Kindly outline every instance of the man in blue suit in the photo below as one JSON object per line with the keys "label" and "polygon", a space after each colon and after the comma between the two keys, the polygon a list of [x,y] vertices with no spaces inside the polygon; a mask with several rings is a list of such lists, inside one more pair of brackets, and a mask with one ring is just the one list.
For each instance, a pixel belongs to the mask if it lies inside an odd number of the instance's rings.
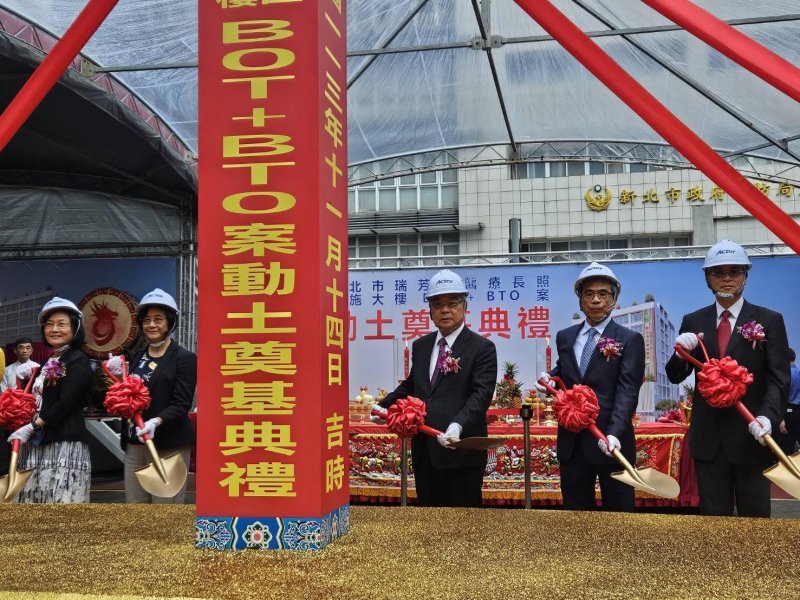
{"label": "man in blue suit", "polygon": [[[742,295],[752,265],[744,249],[731,240],[722,240],[708,250],[703,266],[706,283],[716,302],[684,316],[676,342],[703,363],[705,359],[697,341],[701,335],[710,358],[731,357],[751,373],[754,379],[741,401],[757,419],[748,425],[734,408],[714,408],[697,390],[694,396],[688,448],[695,462],[701,515],[732,516],[734,512],[740,516],[770,517],[770,482],[761,472],[775,461],[761,438],[778,427],[785,410],[790,379],[788,342],[783,318],[780,313],[747,302]],[[664,368],[670,381],[678,384],[697,369],[690,363],[674,353]]]}
{"label": "man in blue suit", "polygon": [[642,335],[616,323],[610,316],[620,295],[622,286],[610,268],[593,262],[581,272],[574,286],[585,321],[560,331],[556,335],[557,363],[551,373],[541,373],[540,378],[546,381],[552,376],[559,376],[568,388],[580,383],[593,389],[599,401],[600,410],[596,423],[598,427],[608,437],[608,445],[598,440],[587,430],[575,433],[558,426],[557,453],[560,466],[562,494],[565,508],[576,510],[592,510],[596,508],[595,483],[599,477],[603,510],[632,511],[634,507],[634,488],[611,477],[611,473],[620,470],[619,464],[612,456],[613,449],[619,449],[629,462],[635,465],[635,441],[632,420],[638,401],[638,394],[644,378],[645,349]]}
{"label": "man in blue suit", "polygon": [[497,377],[497,357],[494,343],[465,327],[467,290],[461,277],[447,269],[437,272],[430,281],[426,296],[431,317],[438,330],[417,339],[412,346],[412,367],[408,378],[382,400],[377,408],[386,409],[400,399],[411,395],[425,401],[427,411],[426,424],[443,432],[437,439],[420,433],[412,439],[412,457],[418,506],[458,506],[481,507],[483,475],[487,460],[487,451],[464,450],[451,448],[452,441],[475,436],[487,436],[486,414],[493,395]]}

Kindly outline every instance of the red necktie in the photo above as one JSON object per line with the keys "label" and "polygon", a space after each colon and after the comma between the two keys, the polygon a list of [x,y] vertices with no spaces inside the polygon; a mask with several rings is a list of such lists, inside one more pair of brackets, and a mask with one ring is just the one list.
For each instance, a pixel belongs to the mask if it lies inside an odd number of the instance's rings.
{"label": "red necktie", "polygon": [[721,315],[721,319],[717,331],[717,338],[719,350],[719,357],[721,358],[725,356],[725,352],[731,335],[731,327],[729,319],[731,315],[730,311],[724,310]]}

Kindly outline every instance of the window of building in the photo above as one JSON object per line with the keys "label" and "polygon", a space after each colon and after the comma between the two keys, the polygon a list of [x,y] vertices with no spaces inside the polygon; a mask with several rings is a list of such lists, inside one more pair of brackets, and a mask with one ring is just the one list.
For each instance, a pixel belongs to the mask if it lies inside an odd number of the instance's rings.
{"label": "window of building", "polygon": [[563,161],[558,161],[556,162],[549,162],[549,168],[550,166],[549,175],[551,177],[561,177],[566,176],[567,172],[567,162]]}
{"label": "window of building", "polygon": [[605,165],[603,162],[593,161],[588,163],[589,165],[589,174],[592,175],[605,174]]}
{"label": "window of building", "polygon": [[585,163],[577,161],[571,161],[567,163],[567,176],[583,176],[585,173]]}

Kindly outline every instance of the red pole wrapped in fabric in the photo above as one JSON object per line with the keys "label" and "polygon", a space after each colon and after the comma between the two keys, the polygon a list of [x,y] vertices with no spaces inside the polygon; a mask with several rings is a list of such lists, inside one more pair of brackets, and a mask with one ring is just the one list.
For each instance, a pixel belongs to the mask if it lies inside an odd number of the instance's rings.
{"label": "red pole wrapped in fabric", "polygon": [[743,207],[796,252],[800,254],[800,226],[716,153],[698,136],[616,63],[595,43],[547,0],[515,0],[518,4],[584,66],[695,166],[723,189]]}
{"label": "red pole wrapped in fabric", "polygon": [[116,5],[119,0],[91,0],[19,91],[0,117],[0,151],[4,148],[61,76],[69,65]]}
{"label": "red pole wrapped in fabric", "polygon": [[800,69],[772,51],[745,35],[711,13],[687,0],[641,0],[647,5],[717,50],[721,53],[793,99],[800,102]]}

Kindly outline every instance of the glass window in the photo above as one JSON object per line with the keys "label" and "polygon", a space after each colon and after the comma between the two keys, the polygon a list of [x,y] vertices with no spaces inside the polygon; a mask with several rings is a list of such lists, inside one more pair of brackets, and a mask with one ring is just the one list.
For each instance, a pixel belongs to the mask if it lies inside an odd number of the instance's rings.
{"label": "glass window", "polygon": [[442,183],[458,183],[457,169],[449,169],[441,172],[441,179]]}
{"label": "glass window", "polygon": [[532,178],[542,178],[546,177],[546,163],[542,162],[535,163],[529,163],[529,172]]}
{"label": "glass window", "polygon": [[359,208],[359,212],[376,212],[375,197],[375,189],[371,190],[359,190],[358,196]]}
{"label": "glass window", "polygon": [[428,244],[432,243],[437,244],[439,243],[439,233],[424,233],[420,235],[420,240],[422,244]]}
{"label": "glass window", "polygon": [[557,177],[566,176],[566,169],[567,163],[563,161],[556,162],[550,162],[550,177]]}
{"label": "glass window", "polygon": [[417,244],[401,244],[400,249],[400,256],[404,257],[413,256],[419,256],[419,248]]}
{"label": "glass window", "polygon": [[608,239],[608,249],[617,249],[628,248],[628,239]]}
{"label": "glass window", "polygon": [[589,163],[589,172],[591,175],[604,174],[605,172],[605,165],[601,162],[593,161]]}
{"label": "glass window", "polygon": [[647,165],[643,163],[631,163],[630,166],[630,172],[633,173],[646,172],[647,170]]}
{"label": "glass window", "polygon": [[420,182],[422,185],[437,184],[437,173],[434,171],[430,172],[424,172],[420,174]]}
{"label": "glass window", "polygon": [[520,248],[521,252],[547,252],[547,242],[524,242],[526,243],[521,243]]}
{"label": "glass window", "polygon": [[358,258],[367,258],[376,257],[377,253],[377,249],[375,243],[375,238],[360,238],[358,246]]}
{"label": "glass window", "polygon": [[460,247],[458,243],[443,243],[443,254],[448,255],[458,255],[460,252]]}
{"label": "glass window", "polygon": [[624,172],[624,163],[618,162],[610,162],[606,164],[606,170],[608,174],[618,174]]}
{"label": "glass window", "polygon": [[361,189],[369,189],[374,188],[375,184],[374,182],[366,182],[368,183],[363,183],[358,186]]}
{"label": "glass window", "polygon": [[399,210],[415,210],[418,208],[417,201],[417,187],[413,188],[401,188],[399,191]]}
{"label": "glass window", "polygon": [[390,179],[386,179],[379,181],[379,187],[385,188],[390,187],[395,187],[395,179],[393,178],[388,178]]}
{"label": "glass window", "polygon": [[439,187],[420,187],[420,209],[434,209],[438,208],[438,197]]}
{"label": "glass window", "polygon": [[357,193],[353,190],[348,190],[348,213],[355,213],[355,193]]}
{"label": "glass window", "polygon": [[689,241],[689,237],[683,236],[679,236],[681,237],[675,237],[674,240],[674,245],[677,246],[686,246],[690,245]]}
{"label": "glass window", "polygon": [[570,176],[581,176],[585,174],[585,162],[571,161],[567,163],[567,174]]}
{"label": "glass window", "polygon": [[401,177],[399,183],[404,186],[409,185],[416,185],[416,175],[412,174],[410,175],[406,175]]}
{"label": "glass window", "polygon": [[573,241],[569,242],[569,250],[586,250],[588,246],[588,242],[584,240]]}
{"label": "glass window", "polygon": [[555,252],[564,251],[569,251],[569,241],[554,241],[550,243],[551,251]]}
{"label": "glass window", "polygon": [[606,240],[591,240],[590,243],[590,248],[593,250],[601,250],[606,248]]}
{"label": "glass window", "polygon": [[511,179],[524,179],[528,178],[528,172],[527,167],[529,166],[525,163],[517,163],[511,165]]}
{"label": "glass window", "polygon": [[422,244],[422,249],[421,256],[439,256],[438,245]]}
{"label": "glass window", "polygon": [[458,186],[456,185],[441,186],[441,208],[458,208]]}
{"label": "glass window", "polygon": [[638,238],[631,240],[631,247],[636,248],[646,248],[650,246],[650,242],[649,238]]}
{"label": "glass window", "polygon": [[666,247],[670,246],[669,239],[668,237],[651,237],[650,240],[650,247]]}
{"label": "glass window", "polygon": [[396,189],[383,189],[379,190],[379,211],[383,212],[392,211],[396,211]]}
{"label": "glass window", "polygon": [[381,236],[379,240],[379,248],[381,257],[394,257],[398,256],[397,241],[397,236]]}

